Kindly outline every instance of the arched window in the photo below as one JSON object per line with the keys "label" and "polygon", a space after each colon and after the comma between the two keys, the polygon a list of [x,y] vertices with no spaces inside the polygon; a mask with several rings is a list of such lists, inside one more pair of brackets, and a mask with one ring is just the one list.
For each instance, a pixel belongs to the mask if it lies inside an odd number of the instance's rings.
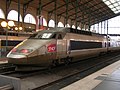
{"label": "arched window", "polygon": [[49,27],[55,27],[55,23],[54,20],[51,19],[48,24]]}
{"label": "arched window", "polygon": [[40,25],[47,26],[47,22],[45,18],[43,16],[41,17],[38,16],[37,19],[37,24],[39,25],[40,22]]}
{"label": "arched window", "polygon": [[76,28],[80,30],[82,28],[78,27]]}
{"label": "arched window", "polygon": [[[18,21],[18,12],[14,10],[11,10],[8,14],[7,19],[10,20]],[[22,16],[20,14],[20,22],[22,22]]]}
{"label": "arched window", "polygon": [[63,23],[61,22],[59,22],[58,25],[58,27],[64,27]]}
{"label": "arched window", "polygon": [[66,27],[70,27],[70,25],[68,24],[66,25],[64,26]]}
{"label": "arched window", "polygon": [[75,25],[71,25],[73,26],[71,27],[75,29]]}
{"label": "arched window", "polygon": [[45,18],[43,18],[43,26],[47,26],[47,22]]}
{"label": "arched window", "polygon": [[29,14],[27,14],[24,19],[24,22],[34,24],[36,24],[36,21],[33,15]]}
{"label": "arched window", "polygon": [[0,18],[5,19],[5,15],[2,9],[0,7]]}

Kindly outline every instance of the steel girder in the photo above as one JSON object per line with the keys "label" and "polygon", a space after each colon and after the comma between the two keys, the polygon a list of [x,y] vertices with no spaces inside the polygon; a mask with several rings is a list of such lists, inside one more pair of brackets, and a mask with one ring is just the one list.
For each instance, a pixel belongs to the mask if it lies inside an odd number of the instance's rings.
{"label": "steel girder", "polygon": [[68,6],[69,0],[65,0],[66,6],[66,15],[65,22],[64,26],[68,24]]}
{"label": "steel girder", "polygon": [[42,9],[43,8],[48,5],[56,1],[54,0],[51,1],[44,5],[42,5]]}
{"label": "steel girder", "polygon": [[23,13],[26,13],[26,11],[29,5],[32,1],[35,1],[33,0],[29,0],[29,1],[23,4]]}
{"label": "steel girder", "polygon": [[19,30],[20,18],[20,0],[18,0],[18,30]]}
{"label": "steel girder", "polygon": [[[94,0],[89,0],[89,1],[79,6],[79,7],[83,7],[84,5],[89,3],[90,2]],[[68,10],[68,12],[74,10],[76,8],[72,8]],[[63,13],[58,14],[58,16],[64,14],[66,12],[61,12]],[[73,3],[72,1],[71,3]]]}
{"label": "steel girder", "polygon": [[35,1],[33,0],[29,0],[29,1],[23,4],[23,16],[22,20],[23,18],[23,22],[24,24],[24,20],[25,14],[29,5],[32,1]]}
{"label": "steel girder", "polygon": [[[94,7],[94,6],[81,10],[84,11],[88,11],[90,9]],[[102,6],[101,8],[99,8],[92,12],[91,13],[95,12],[95,11],[100,9],[103,8]],[[96,6],[101,4],[102,3],[104,2],[99,2],[101,3],[96,4]],[[69,15],[69,17],[75,14],[74,12],[73,14]],[[82,12],[80,11],[76,12],[78,13]],[[90,13],[86,13],[86,15],[88,14]]]}
{"label": "steel girder", "polygon": [[57,27],[57,22],[58,24],[57,17],[57,8],[56,10],[57,6],[57,0],[54,0],[54,5],[55,11],[54,15],[55,23],[55,27]]}
{"label": "steel girder", "polygon": [[7,20],[8,11],[12,0],[6,0],[6,8],[5,19]]}
{"label": "steel girder", "polygon": [[[63,5],[62,5],[56,8],[57,9],[59,9],[67,5],[65,4]],[[70,4],[74,2],[68,0],[68,3],[66,4]],[[48,12],[54,12],[56,10],[54,9],[50,11]],[[67,2],[66,0],[64,1]],[[64,13],[66,13],[65,11]]]}
{"label": "steel girder", "polygon": [[[99,8],[93,11],[90,11],[90,13],[86,13],[85,15],[91,15],[92,18],[92,14],[94,17],[96,13],[95,12],[99,11],[97,10],[104,8],[102,7]],[[103,15],[100,13],[104,13],[102,12],[101,12],[96,15],[100,14]],[[89,8],[95,7],[93,6]],[[71,14],[69,17],[72,16]],[[100,4],[99,2],[98,6]],[[106,11],[105,9],[104,11]],[[88,8],[87,7],[87,9],[88,9]],[[79,12],[80,12],[80,11],[79,10]],[[80,17],[80,16],[79,15],[79,17]],[[95,16],[95,18],[96,18],[96,17]],[[97,18],[98,18],[98,17],[97,16]],[[94,19],[94,18],[93,17],[93,19]]]}
{"label": "steel girder", "polygon": [[[91,16],[92,17],[93,12],[95,12],[100,9],[100,8],[94,11],[92,11],[89,9],[95,6],[93,6],[88,8],[84,7],[86,8],[81,11],[76,12],[78,13],[83,11],[87,11],[89,12],[84,14],[85,16],[89,15],[88,16],[87,20],[89,17],[89,22],[90,20]],[[77,14],[75,13],[70,15],[69,16],[69,17],[75,15],[73,14]],[[97,4],[97,5],[101,4],[101,2]],[[80,16],[82,15],[78,16],[78,17],[82,17]],[[79,8],[81,9],[80,6]],[[102,1],[102,3],[103,3],[103,2]],[[91,23],[89,23],[89,24],[90,24]]]}

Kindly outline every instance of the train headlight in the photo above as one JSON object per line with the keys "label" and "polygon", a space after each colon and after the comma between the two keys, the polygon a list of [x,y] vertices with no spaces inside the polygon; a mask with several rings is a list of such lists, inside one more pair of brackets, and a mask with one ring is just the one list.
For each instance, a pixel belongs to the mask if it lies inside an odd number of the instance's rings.
{"label": "train headlight", "polygon": [[34,50],[28,49],[23,49],[19,51],[21,52],[19,53],[29,53],[33,51]]}
{"label": "train headlight", "polygon": [[14,48],[10,51],[13,53],[17,52],[17,50],[18,49]]}
{"label": "train headlight", "polygon": [[21,50],[14,48],[11,50],[11,53],[22,53],[26,54],[32,52],[34,50],[30,49],[19,49]]}

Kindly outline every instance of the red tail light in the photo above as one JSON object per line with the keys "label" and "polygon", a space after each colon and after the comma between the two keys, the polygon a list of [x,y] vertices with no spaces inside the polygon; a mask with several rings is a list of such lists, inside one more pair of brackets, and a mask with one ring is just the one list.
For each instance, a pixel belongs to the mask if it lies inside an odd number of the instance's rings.
{"label": "red tail light", "polygon": [[20,49],[20,50],[15,48],[11,50],[11,53],[25,53],[23,54],[29,53],[33,51],[32,49]]}

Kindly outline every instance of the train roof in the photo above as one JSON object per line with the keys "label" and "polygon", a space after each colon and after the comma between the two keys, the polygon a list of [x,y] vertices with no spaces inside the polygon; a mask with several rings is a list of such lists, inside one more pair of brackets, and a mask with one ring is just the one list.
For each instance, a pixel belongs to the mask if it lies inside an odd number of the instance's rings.
{"label": "train roof", "polygon": [[56,28],[50,28],[47,30],[43,30],[38,32],[54,32],[52,33],[57,32],[70,33],[80,34],[84,35],[95,36],[99,37],[104,36],[108,36],[105,34],[94,33],[90,31],[81,30],[70,28],[62,27],[58,27]]}
{"label": "train roof", "polygon": [[107,36],[102,34],[96,33],[95,33],[88,31],[75,29],[71,28],[62,27],[58,27],[56,28],[51,28],[48,30],[45,31],[50,32],[48,31],[52,32],[50,31],[55,32],[59,32],[72,33],[85,35],[96,36]]}

